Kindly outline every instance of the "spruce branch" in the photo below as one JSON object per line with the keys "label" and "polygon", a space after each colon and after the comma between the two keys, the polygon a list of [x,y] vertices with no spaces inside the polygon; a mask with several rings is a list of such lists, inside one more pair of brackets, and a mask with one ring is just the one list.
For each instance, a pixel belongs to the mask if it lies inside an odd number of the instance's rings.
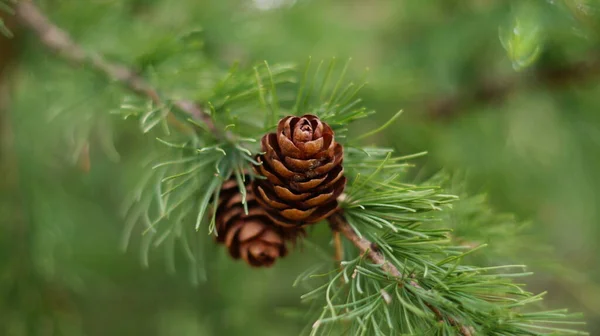
{"label": "spruce branch", "polygon": [[391,150],[367,148],[349,148],[346,167],[354,167],[347,172],[350,181],[346,196],[341,199],[342,212],[329,218],[330,224],[358,248],[348,253],[341,265],[341,270],[332,270],[325,274],[303,274],[301,281],[319,277],[323,281],[302,297],[316,305],[322,304],[320,313],[313,315],[316,320],[310,335],[329,334],[338,331],[342,333],[383,335],[389,333],[447,335],[588,335],[583,331],[555,326],[562,324],[568,327],[579,325],[577,314],[569,314],[564,310],[532,311],[545,295],[527,292],[521,284],[511,279],[531,275],[525,271],[508,271],[514,269],[525,269],[522,265],[484,267],[470,266],[466,257],[486,246],[482,245],[473,248],[454,245],[449,230],[440,226],[442,220],[439,214],[452,211],[457,198],[443,192],[434,179],[418,185],[404,183],[406,165],[400,162],[411,157],[393,158]]}
{"label": "spruce branch", "polygon": [[382,269],[393,277],[397,278],[401,278],[403,277],[399,270],[385,259],[377,250],[378,250],[377,246],[363,237],[360,237],[350,226],[344,216],[339,213],[337,213],[328,218],[328,220],[334,229],[340,232],[359,249],[361,253],[367,256],[375,263],[382,266]]}
{"label": "spruce branch", "polygon": [[[402,273],[380,253],[379,254],[377,245],[363,237],[360,237],[349,224],[342,214],[337,213],[328,218],[328,219],[333,229],[340,232],[360,250],[361,254],[368,256],[375,264],[380,265],[384,271],[399,281],[404,277]],[[445,317],[441,311],[433,305],[426,303],[426,306],[435,314],[439,321],[447,320],[450,325],[459,328],[462,336],[471,336],[473,335],[470,327],[462,325],[456,319],[449,317]],[[420,287],[417,283],[411,280],[411,284],[416,287]]]}
{"label": "spruce branch", "polygon": [[[18,2],[15,6],[15,11],[19,22],[34,33],[45,47],[52,51],[60,57],[77,65],[85,65],[113,80],[121,84],[136,94],[149,98],[158,106],[163,106],[164,102],[157,90],[138,74],[127,66],[109,61],[100,54],[88,52],[74,42],[68,33],[50,21],[38,7],[32,1],[24,0]],[[226,136],[217,128],[209,114],[199,105],[189,100],[182,99],[173,101],[173,106],[201,122],[208,131],[219,138]],[[172,116],[169,121],[179,124]]]}

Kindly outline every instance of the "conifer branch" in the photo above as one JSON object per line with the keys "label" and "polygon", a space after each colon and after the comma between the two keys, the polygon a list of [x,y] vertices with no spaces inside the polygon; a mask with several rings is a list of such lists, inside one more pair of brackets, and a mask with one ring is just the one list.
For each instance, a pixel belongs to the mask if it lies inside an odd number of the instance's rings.
{"label": "conifer branch", "polygon": [[[407,165],[403,161],[416,156],[392,157],[392,150],[376,148],[354,148],[347,144],[344,168],[350,168],[345,174],[353,183],[347,187],[348,199],[342,206],[345,212],[332,215],[328,219],[333,230],[342,234],[357,248],[361,255],[350,261],[341,261],[342,271],[333,270],[322,276],[331,278],[329,282],[302,297],[309,299],[324,297],[326,302],[322,315],[312,327],[315,335],[320,326],[350,320],[365,332],[371,329],[381,335],[380,321],[387,321],[385,328],[413,332],[429,327],[469,336],[481,330],[496,330],[503,335],[546,335],[548,321],[571,318],[562,311],[539,312],[534,314],[515,313],[512,308],[541,300],[542,295],[532,295],[505,278],[527,274],[486,274],[501,267],[476,267],[460,265],[461,259],[469,253],[445,244],[449,241],[448,229],[418,229],[420,223],[435,219],[421,215],[438,210],[456,198],[442,193],[437,187],[407,185],[398,181]],[[222,118],[228,121],[223,129],[216,125],[213,116],[229,108],[232,102],[261,114],[271,101],[271,113],[259,132],[271,128],[280,111],[271,68],[266,64],[267,74],[263,75],[255,68],[255,80],[247,77],[239,81],[227,83],[235,69],[218,85],[211,99],[201,98],[210,111],[191,101],[181,100],[167,102],[193,118],[191,122],[218,139],[217,144],[193,132],[181,142],[179,138],[158,140],[174,150],[160,155],[133,190],[131,200],[123,208],[127,218],[125,243],[137,222],[146,224],[142,252],[144,265],[148,264],[148,251],[164,242],[172,249],[175,239],[180,239],[193,270],[194,280],[206,278],[200,242],[190,244],[187,237],[195,234],[202,224],[207,224],[209,233],[215,233],[218,202],[222,183],[234,175],[243,200],[247,191],[242,177],[252,164],[259,165],[251,149],[256,147],[256,135],[242,133],[247,125],[255,125],[236,119],[241,116],[251,118],[245,109],[233,116],[223,113]],[[166,105],[157,90],[140,75],[127,66],[110,62],[100,55],[88,52],[74,42],[66,32],[55,25],[30,1],[22,1],[16,8],[17,16],[23,26],[33,31],[44,45],[64,59],[93,69],[159,106]],[[326,94],[330,73],[320,76],[320,63],[312,77],[316,79],[306,81],[309,66],[299,87],[296,104],[286,114],[297,114],[312,110],[335,129],[337,138],[347,140],[346,131],[350,122],[374,113],[359,105],[361,100],[355,96],[363,85],[342,85],[346,67],[333,87],[331,95]],[[404,316],[407,321],[392,321],[392,316]],[[272,85],[270,93],[264,85],[266,77]],[[210,211],[210,201],[214,202],[212,216],[206,216]],[[333,285],[337,279],[345,280],[339,287]],[[566,329],[569,334],[586,334]],[[148,129],[165,119],[157,119]],[[388,123],[367,135],[382,130]],[[145,116],[154,116],[151,109]],[[397,300],[392,299],[390,293],[395,293]],[[174,260],[169,267],[174,271]]]}
{"label": "conifer branch", "polygon": [[[393,277],[399,279],[404,277],[403,274],[380,253],[379,253],[376,245],[363,237],[360,237],[349,224],[342,214],[336,213],[331,216],[328,219],[333,229],[340,232],[360,250],[361,254],[365,255],[376,264],[380,265],[384,271]],[[456,320],[450,317],[445,317],[443,313],[436,307],[428,303],[425,303],[428,308],[434,313],[439,321],[443,321],[446,320],[451,325],[458,328],[462,336],[473,336],[471,329],[467,326],[462,325]],[[411,280],[411,286],[420,287],[415,281]]]}
{"label": "conifer branch", "polygon": [[[15,7],[16,16],[19,22],[35,34],[45,47],[49,49],[59,56],[77,65],[86,65],[98,72],[103,74],[108,78],[121,84],[136,94],[150,98],[156,105],[164,105],[158,91],[147,82],[138,74],[127,66],[109,61],[99,54],[85,51],[82,47],[75,43],[68,33],[51,22],[37,6],[31,1],[24,0],[19,2]],[[203,108],[194,102],[187,100],[176,100],[172,104],[180,110],[201,121],[207,130],[217,137],[223,137],[220,130],[216,127],[209,114],[205,113]],[[170,118],[170,122],[179,123],[175,118]]]}
{"label": "conifer branch", "polygon": [[365,255],[375,263],[382,266],[382,269],[387,273],[396,278],[401,278],[403,277],[400,271],[393,265],[387,261],[385,259],[380,253],[378,253],[375,245],[363,237],[358,236],[354,230],[350,226],[342,214],[337,213],[328,218],[329,221],[334,229],[340,232],[359,249],[361,253]]}
{"label": "conifer branch", "polygon": [[559,90],[575,84],[588,82],[600,74],[600,60],[598,52],[593,52],[585,59],[577,62],[552,65],[541,65],[534,69],[529,77],[519,74],[502,78],[489,79],[481,78],[476,84],[474,89],[452,95],[429,99],[427,114],[434,118],[442,120],[449,120],[467,111],[470,106],[480,104],[502,104],[510,95],[529,83],[534,86],[543,86],[550,90]]}

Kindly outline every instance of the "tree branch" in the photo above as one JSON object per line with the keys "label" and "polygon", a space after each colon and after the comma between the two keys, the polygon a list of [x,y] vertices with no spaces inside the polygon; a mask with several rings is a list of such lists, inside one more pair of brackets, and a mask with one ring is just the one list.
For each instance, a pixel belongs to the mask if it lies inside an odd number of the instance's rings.
{"label": "tree branch", "polygon": [[591,80],[600,74],[600,55],[597,51],[591,53],[587,59],[572,63],[538,65],[530,71],[505,78],[487,79],[480,79],[474,88],[453,95],[427,100],[427,114],[434,119],[448,120],[465,112],[470,106],[480,104],[498,104],[503,102],[513,93],[520,89],[524,84],[554,90],[561,89],[577,83],[584,83]]}
{"label": "tree branch", "polygon": [[379,253],[373,243],[362,237],[359,237],[350,226],[345,218],[341,214],[337,213],[328,218],[328,219],[334,229],[340,232],[358,248],[362,254],[364,254],[370,259],[377,264],[382,265],[382,270],[396,278],[402,278],[401,272],[393,265],[387,261],[385,259],[382,254]]}
{"label": "tree branch", "polygon": [[[17,18],[22,26],[30,30],[36,35],[43,45],[61,57],[75,64],[84,64],[88,65],[98,72],[103,74],[110,79],[120,83],[135,93],[150,98],[156,105],[163,105],[159,93],[136,72],[124,65],[110,62],[98,54],[87,52],[73,41],[69,34],[51,22],[32,1],[23,0],[18,2],[15,9]],[[207,130],[219,138],[223,137],[222,132],[217,128],[209,115],[197,104],[188,100],[178,100],[173,103],[178,109],[203,122]],[[172,115],[170,122],[178,122]]]}
{"label": "tree branch", "polygon": [[[388,262],[382,254],[378,250],[376,245],[363,237],[360,237],[348,223],[345,217],[341,213],[336,213],[331,216],[328,219],[332,228],[340,232],[359,249],[361,253],[367,256],[370,260],[379,265],[381,265],[384,271],[395,278],[403,278],[402,274],[392,263]],[[451,325],[458,328],[460,331],[462,336],[472,336],[474,332],[472,327],[463,325],[458,321],[452,317],[446,316],[436,307],[428,303],[424,303],[436,316],[439,321],[446,321]],[[420,285],[413,280],[411,280],[411,285],[420,288]]]}

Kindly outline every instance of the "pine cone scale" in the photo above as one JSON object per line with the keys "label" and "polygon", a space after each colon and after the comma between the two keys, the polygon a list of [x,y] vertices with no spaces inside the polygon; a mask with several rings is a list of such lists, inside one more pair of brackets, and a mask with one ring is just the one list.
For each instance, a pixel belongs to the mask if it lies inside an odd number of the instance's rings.
{"label": "pine cone scale", "polygon": [[324,218],[328,217],[334,213],[338,210],[338,206],[336,202],[331,202],[322,207],[316,208],[314,212],[312,212],[310,216],[300,220],[295,219],[295,214],[293,210],[298,210],[296,209],[289,209],[281,211],[268,211],[267,213],[271,219],[279,225],[285,227],[289,228],[293,228],[297,227],[302,224],[297,223],[315,223]]}
{"label": "pine cone scale", "polygon": [[306,176],[312,178],[316,176],[322,175],[330,171],[336,166],[340,165],[342,163],[342,159],[340,158],[332,162],[329,162],[319,167],[318,167],[313,170],[306,173]]}
{"label": "pine cone scale", "polygon": [[299,203],[299,208],[309,208],[318,207],[319,205],[324,203],[328,201],[333,197],[334,193],[335,192],[330,192],[332,193],[322,194],[318,195],[303,202]]}
{"label": "pine cone scale", "polygon": [[310,159],[304,160],[300,159],[296,159],[289,157],[285,157],[284,161],[285,161],[287,167],[293,171],[293,172],[300,173],[313,169],[319,166],[320,162],[320,160],[314,159]]}
{"label": "pine cone scale", "polygon": [[302,144],[302,143],[298,145],[298,149],[305,154],[302,156],[308,157],[312,156],[316,154],[323,149],[324,144],[324,140],[323,138],[319,138],[319,139],[307,142]]}
{"label": "pine cone scale", "polygon": [[[242,202],[244,197],[243,196],[241,193],[237,193],[227,201],[226,206],[229,207],[233,206],[236,203],[240,203]],[[247,193],[246,196],[246,202],[254,201],[255,197],[253,193]]]}
{"label": "pine cone scale", "polygon": [[[336,183],[341,179],[345,180],[343,167],[340,165],[338,165],[328,172],[325,179],[320,186],[318,186],[319,189],[323,189],[331,187],[332,185]],[[342,187],[342,189],[345,185],[345,182]]]}
{"label": "pine cone scale", "polygon": [[281,215],[285,218],[286,218],[292,221],[301,221],[306,219],[314,213],[317,209],[318,208],[307,209],[309,210],[303,210],[292,208],[293,209],[288,209],[281,211]]}
{"label": "pine cone scale", "polygon": [[240,244],[237,238],[238,234],[239,234],[239,230],[244,223],[239,221],[234,223],[230,230],[226,232],[226,234],[224,242],[228,247],[230,255],[235,259],[238,259],[240,256],[240,247],[239,249]]}
{"label": "pine cone scale", "polygon": [[263,237],[263,241],[269,243],[269,244],[278,245],[283,243],[283,237],[277,234],[272,231],[266,231]]}
{"label": "pine cone scale", "polygon": [[240,230],[238,238],[242,244],[262,234],[265,229],[264,225],[260,222],[257,222],[253,220],[248,220],[243,224],[244,226],[242,230]]}
{"label": "pine cone scale", "polygon": [[[216,210],[220,212],[225,212],[225,213],[221,215],[220,220],[224,222],[229,222],[235,218],[239,217],[243,214],[244,210],[245,209],[237,207],[229,209],[226,208],[222,209],[220,210],[222,211]],[[218,229],[217,232],[219,234]]]}
{"label": "pine cone scale", "polygon": [[[277,142],[273,141],[269,139],[268,143],[278,143],[278,149],[280,149],[283,155],[296,158],[301,158],[304,156],[299,148],[294,145],[292,141],[282,135],[277,138]],[[275,149],[269,144],[267,148],[270,147],[270,152]],[[273,136],[269,138],[275,138],[275,134],[272,134]]]}
{"label": "pine cone scale", "polygon": [[312,195],[309,193],[305,193],[297,194],[292,191],[281,186],[274,186],[273,191],[274,189],[274,191],[278,197],[285,201],[291,202],[295,202],[302,201],[306,199]]}
{"label": "pine cone scale", "polygon": [[258,160],[261,165],[255,167],[256,171],[256,172],[267,179],[271,183],[277,185],[283,185],[281,178],[277,176],[277,174],[270,172],[272,171],[269,170],[273,168],[266,169],[268,164],[262,161],[261,160],[259,156]]}
{"label": "pine cone scale", "polygon": [[279,202],[273,199],[272,197],[268,196],[262,187],[257,187],[258,189],[258,193],[262,196],[257,199],[257,200],[260,204],[267,208],[272,208],[282,210],[288,208],[288,205],[284,203]]}
{"label": "pine cone scale", "polygon": [[271,163],[275,172],[279,175],[285,179],[291,179],[297,176],[301,178],[303,178],[299,175],[290,170],[280,161],[276,160],[272,160]]}
{"label": "pine cone scale", "polygon": [[328,176],[324,176],[320,178],[315,178],[307,181],[305,182],[301,182],[291,181],[290,183],[290,187],[295,190],[295,191],[300,192],[310,191],[322,184],[326,179],[327,181]]}

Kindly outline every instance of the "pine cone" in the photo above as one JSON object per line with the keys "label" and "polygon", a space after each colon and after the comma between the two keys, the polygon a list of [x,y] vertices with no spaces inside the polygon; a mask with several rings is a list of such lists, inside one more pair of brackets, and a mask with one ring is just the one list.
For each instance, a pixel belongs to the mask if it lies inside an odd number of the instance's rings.
{"label": "pine cone", "polygon": [[220,194],[216,217],[217,242],[225,244],[231,256],[235,259],[241,258],[254,267],[271,267],[277,259],[286,255],[288,251],[286,243],[293,242],[305,233],[303,229],[288,229],[278,226],[270,220],[258,203],[249,185],[246,186],[247,191],[246,200],[249,214],[245,214],[241,196],[236,180],[232,179],[224,183]]}
{"label": "pine cone", "polygon": [[296,227],[317,222],[329,216],[338,209],[337,197],[341,194],[345,186],[346,179],[343,175],[343,147],[334,141],[334,133],[328,124],[321,122],[315,115],[305,115],[301,117],[288,116],[279,121],[276,133],[270,133],[264,136],[261,143],[264,154],[257,157],[261,165],[255,167],[255,172],[267,179],[255,179],[253,183],[253,189],[258,202],[262,205],[270,218],[278,224],[287,227]]}

